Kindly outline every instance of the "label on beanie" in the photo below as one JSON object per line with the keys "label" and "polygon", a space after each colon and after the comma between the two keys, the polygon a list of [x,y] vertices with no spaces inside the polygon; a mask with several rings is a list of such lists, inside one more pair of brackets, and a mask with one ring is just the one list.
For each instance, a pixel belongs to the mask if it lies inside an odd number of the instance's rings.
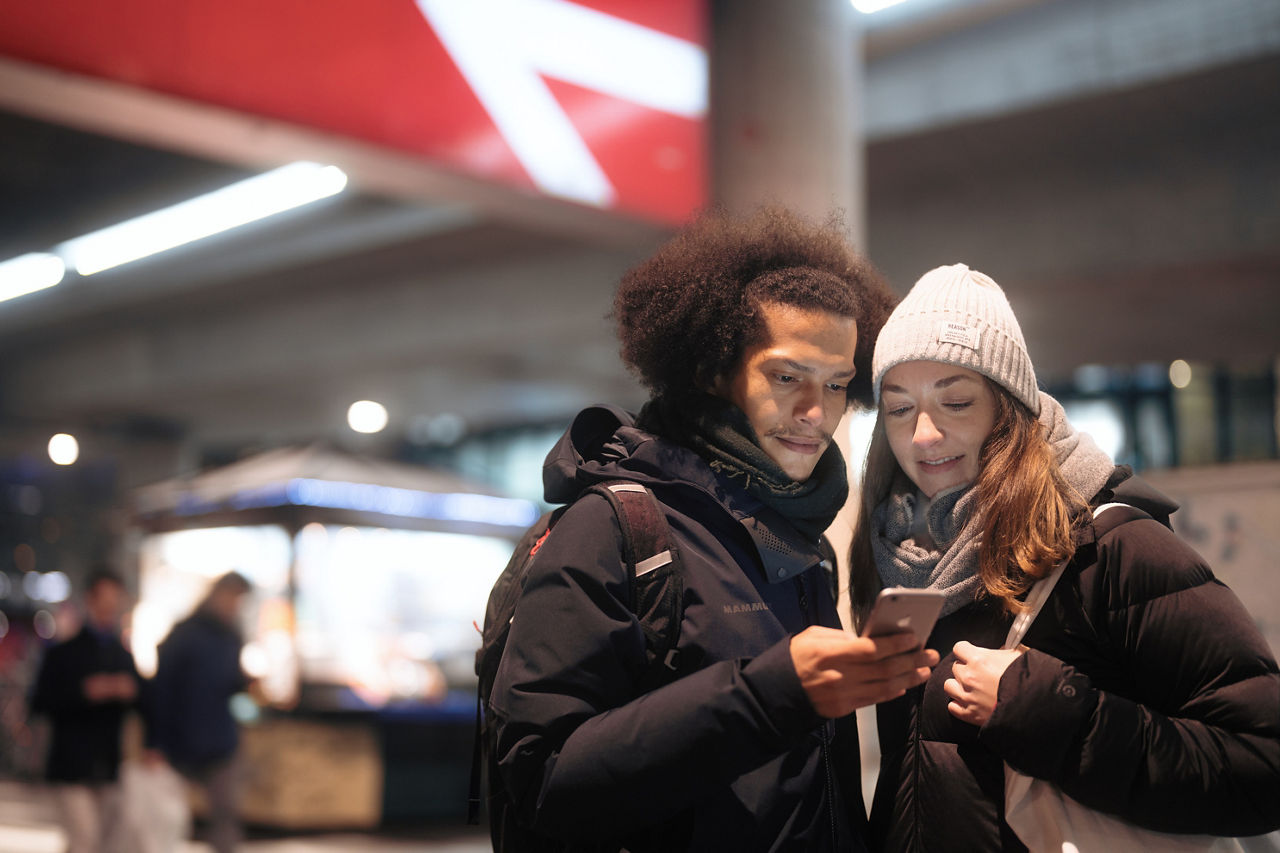
{"label": "label on beanie", "polygon": [[980,332],[979,328],[952,322],[939,322],[938,329],[938,342],[943,343],[952,343],[975,350],[979,349]]}

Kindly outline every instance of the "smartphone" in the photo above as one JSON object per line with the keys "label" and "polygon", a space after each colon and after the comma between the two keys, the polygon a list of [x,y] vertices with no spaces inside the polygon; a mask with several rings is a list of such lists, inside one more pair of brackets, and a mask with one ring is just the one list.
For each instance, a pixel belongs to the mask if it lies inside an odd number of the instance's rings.
{"label": "smartphone", "polygon": [[926,642],[933,629],[944,600],[944,593],[935,590],[889,587],[879,593],[861,633],[865,638],[909,631],[913,631],[922,643]]}

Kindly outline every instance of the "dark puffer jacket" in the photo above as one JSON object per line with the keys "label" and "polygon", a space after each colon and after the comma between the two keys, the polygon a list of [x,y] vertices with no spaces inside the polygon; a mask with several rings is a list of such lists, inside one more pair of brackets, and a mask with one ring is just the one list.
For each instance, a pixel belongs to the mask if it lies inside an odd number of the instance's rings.
{"label": "dark puffer jacket", "polygon": [[239,738],[238,725],[231,711],[230,700],[234,694],[247,689],[248,681],[240,666],[242,641],[235,629],[210,612],[198,611],[175,625],[168,636],[159,646],[157,671],[149,689],[148,744],[160,749],[173,765],[184,772],[196,772],[210,765],[229,759],[236,751]]}
{"label": "dark puffer jacket", "polygon": [[[629,417],[615,409],[595,408],[584,411],[549,458],[545,474],[549,501],[566,501],[592,482],[621,477],[648,485],[661,501],[683,563],[683,617],[678,646],[680,673],[675,680],[645,692],[645,639],[628,605],[619,526],[605,499],[592,494],[573,504],[554,528],[532,563],[491,698],[498,718],[500,764],[519,811],[542,833],[573,842],[573,849],[642,851],[861,850],[864,827],[854,719],[826,723],[815,713],[794,670],[789,651],[790,636],[813,624],[839,625],[819,551],[749,494],[715,473],[694,453],[629,426]],[[788,557],[770,549],[770,537],[785,539],[796,549]]]}
{"label": "dark puffer jacket", "polygon": [[132,656],[116,636],[98,632],[86,626],[73,638],[50,649],[41,665],[30,705],[31,713],[48,715],[53,725],[46,770],[49,781],[73,783],[103,783],[117,780],[121,758],[121,733],[126,712],[136,703],[118,701],[92,702],[85,696],[84,683],[89,676],[104,674],[125,674],[136,680],[138,676]]}
{"label": "dark puffer jacket", "polygon": [[1027,775],[1048,780],[1085,805],[1160,831],[1248,837],[1280,828],[1280,676],[1273,655],[1240,601],[1166,525],[1174,504],[1119,468],[1095,505],[1115,500],[1141,508],[1151,515],[1114,526],[1105,513],[1081,535],[1076,553],[1023,642],[1031,648],[1004,672],[994,716],[981,728],[954,719],[942,683],[951,676],[952,646],[962,639],[991,649],[1002,646],[1012,620],[990,601],[976,602],[940,620],[928,644],[945,656],[928,683],[877,709],[883,760],[871,816],[873,836],[882,849],[896,851],[1025,850],[1004,821],[1004,761]]}

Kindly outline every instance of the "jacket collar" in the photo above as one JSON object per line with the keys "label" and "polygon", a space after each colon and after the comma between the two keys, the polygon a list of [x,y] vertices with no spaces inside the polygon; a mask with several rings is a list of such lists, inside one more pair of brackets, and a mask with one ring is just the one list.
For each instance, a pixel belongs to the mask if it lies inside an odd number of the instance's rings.
{"label": "jacket collar", "polygon": [[574,499],[585,487],[610,479],[628,479],[658,491],[675,489],[700,491],[743,527],[755,546],[769,583],[785,582],[821,564],[824,555],[777,512],[727,477],[717,473],[694,451],[636,428],[631,414],[617,407],[600,405],[583,410],[550,453],[544,466],[544,494],[549,503],[565,503]]}

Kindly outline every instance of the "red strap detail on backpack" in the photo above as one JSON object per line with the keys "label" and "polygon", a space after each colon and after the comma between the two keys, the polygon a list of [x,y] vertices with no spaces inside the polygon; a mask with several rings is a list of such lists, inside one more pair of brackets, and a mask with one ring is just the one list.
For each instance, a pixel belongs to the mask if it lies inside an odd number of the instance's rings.
{"label": "red strap detail on backpack", "polygon": [[530,556],[536,555],[547,538],[551,532],[551,528],[547,528],[530,549]]}

